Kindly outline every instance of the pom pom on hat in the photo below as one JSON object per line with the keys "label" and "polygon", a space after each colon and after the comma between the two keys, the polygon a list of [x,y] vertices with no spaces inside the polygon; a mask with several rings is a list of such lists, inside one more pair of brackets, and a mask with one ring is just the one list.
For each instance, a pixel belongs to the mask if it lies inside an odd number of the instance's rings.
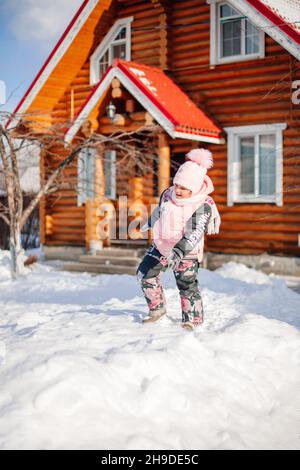
{"label": "pom pom on hat", "polygon": [[180,166],[173,180],[173,183],[184,187],[191,190],[193,194],[198,193],[201,189],[205,179],[207,172],[207,170],[213,166],[213,160],[211,152],[203,148],[201,149],[194,149],[189,152],[186,156],[188,160]]}
{"label": "pom pom on hat", "polygon": [[190,160],[207,169],[211,168],[213,165],[213,161],[212,154],[209,150],[202,148],[200,149],[195,149],[191,150],[187,155],[186,153],[186,157]]}

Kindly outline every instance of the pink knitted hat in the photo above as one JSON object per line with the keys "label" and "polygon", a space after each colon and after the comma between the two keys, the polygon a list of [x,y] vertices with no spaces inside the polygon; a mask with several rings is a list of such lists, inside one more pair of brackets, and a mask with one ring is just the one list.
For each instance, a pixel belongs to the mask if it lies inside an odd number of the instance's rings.
{"label": "pink knitted hat", "polygon": [[191,190],[193,194],[198,193],[201,189],[203,185],[207,172],[207,170],[213,166],[213,161],[211,152],[205,149],[201,148],[202,149],[193,149],[185,156],[189,159],[185,163],[181,165],[176,174],[172,182]]}

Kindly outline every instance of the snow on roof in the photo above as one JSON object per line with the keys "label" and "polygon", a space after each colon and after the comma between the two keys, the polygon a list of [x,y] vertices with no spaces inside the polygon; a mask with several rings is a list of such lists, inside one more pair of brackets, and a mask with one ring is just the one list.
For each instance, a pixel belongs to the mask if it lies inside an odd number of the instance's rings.
{"label": "snow on roof", "polygon": [[290,27],[294,29],[298,32],[300,32],[300,0],[261,0],[261,2],[270,9],[282,19],[284,23],[288,23]]}
{"label": "snow on roof", "polygon": [[300,10],[300,0],[229,0],[233,7],[243,14],[257,27],[261,29],[297,59],[300,60]]}

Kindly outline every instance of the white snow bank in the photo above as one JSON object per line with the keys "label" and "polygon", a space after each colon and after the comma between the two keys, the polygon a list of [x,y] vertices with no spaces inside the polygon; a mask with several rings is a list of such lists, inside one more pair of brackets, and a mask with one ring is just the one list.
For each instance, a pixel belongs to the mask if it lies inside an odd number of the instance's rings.
{"label": "white snow bank", "polygon": [[179,299],[173,276],[168,272],[164,279],[169,315],[159,323],[144,325],[140,322],[146,310],[139,286],[133,276],[96,276],[58,272],[37,264],[29,276],[18,281],[3,280],[0,284],[0,346],[0,358],[5,355],[5,360],[0,361],[0,449],[255,449],[299,449],[300,385],[300,339],[299,328],[300,296],[287,288],[282,281],[266,276],[266,283],[256,283],[260,273],[250,282],[249,271],[240,265],[232,264],[217,272],[200,270],[199,277],[206,314],[206,322],[192,333],[180,329]]}
{"label": "white snow bank", "polygon": [[[0,282],[11,278],[10,263],[10,251],[0,250]],[[22,275],[26,275],[30,273],[30,269],[24,266],[23,265],[22,271]],[[23,263],[24,263],[27,257],[23,251],[22,256]]]}
{"label": "white snow bank", "polygon": [[2,362],[3,363],[4,363],[6,355],[6,349],[4,341],[0,341],[0,367]]}
{"label": "white snow bank", "polygon": [[10,277],[10,255],[9,251],[0,250],[0,281],[5,279],[9,279]]}
{"label": "white snow bank", "polygon": [[256,269],[249,268],[245,265],[241,263],[233,262],[228,262],[221,267],[216,270],[222,277],[234,279],[239,280],[252,284],[271,284],[272,282],[271,278],[263,272],[255,270]]}

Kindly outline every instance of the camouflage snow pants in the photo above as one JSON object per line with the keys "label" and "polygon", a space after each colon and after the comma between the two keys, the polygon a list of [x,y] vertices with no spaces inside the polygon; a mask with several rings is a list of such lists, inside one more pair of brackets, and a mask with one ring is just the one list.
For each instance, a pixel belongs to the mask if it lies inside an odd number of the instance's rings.
{"label": "camouflage snow pants", "polygon": [[[137,270],[137,275],[149,308],[149,315],[166,311],[166,305],[164,293],[161,281],[161,276],[163,272],[167,270],[167,261],[166,257],[162,256],[155,246],[152,245],[147,251]],[[180,263],[178,267],[174,272],[176,283],[180,294],[182,314],[182,322],[203,323],[203,307],[201,295],[199,290],[197,277],[199,264],[197,259],[183,259]]]}

